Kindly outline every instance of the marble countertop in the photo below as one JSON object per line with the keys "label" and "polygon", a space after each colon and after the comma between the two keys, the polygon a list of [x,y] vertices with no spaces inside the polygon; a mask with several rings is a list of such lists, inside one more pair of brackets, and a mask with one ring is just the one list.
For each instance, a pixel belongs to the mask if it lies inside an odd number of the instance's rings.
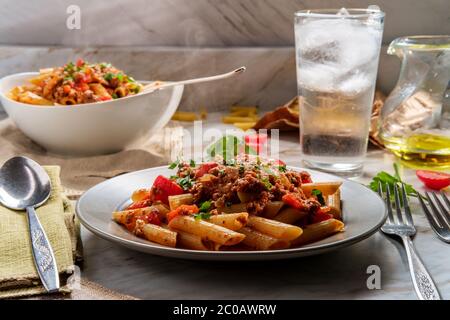
{"label": "marble countertop", "polygon": [[[212,262],[190,261],[153,256],[131,250],[101,239],[82,227],[82,236],[85,258],[82,270],[82,276],[118,292],[144,299],[416,299],[408,269],[406,256],[401,243],[378,232],[369,238],[352,246],[322,255],[288,260],[260,262]],[[417,250],[435,281],[443,298],[450,299],[450,245],[444,243],[435,236],[417,203],[412,202],[413,216],[418,232],[414,240]],[[356,180],[366,184],[379,170],[393,171],[392,165],[395,158],[382,150],[374,149],[369,151],[363,175]],[[289,165],[300,165],[300,153],[297,134],[281,134],[280,150],[281,156]],[[381,270],[381,289],[368,290],[366,282],[369,276],[366,269],[371,265],[378,265]],[[402,167],[402,175],[405,181],[411,183],[418,189],[422,188],[413,171]],[[227,127],[215,121],[208,120],[204,126],[222,129]]]}

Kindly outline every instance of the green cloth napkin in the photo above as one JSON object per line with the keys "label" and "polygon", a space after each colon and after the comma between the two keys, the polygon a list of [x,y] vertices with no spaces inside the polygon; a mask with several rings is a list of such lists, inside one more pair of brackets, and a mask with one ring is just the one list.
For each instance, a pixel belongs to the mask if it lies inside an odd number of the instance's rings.
{"label": "green cloth napkin", "polygon": [[[29,234],[27,217],[25,213],[11,210],[0,205],[0,298],[9,298],[27,296],[45,293],[34,265]],[[45,169],[50,177],[52,188],[49,200],[36,210],[36,212],[52,246],[60,275],[61,287],[61,292],[71,292],[66,282],[67,278],[74,272],[74,266],[76,259],[80,256],[79,225],[75,215],[73,207],[62,191],[59,166],[46,166]]]}

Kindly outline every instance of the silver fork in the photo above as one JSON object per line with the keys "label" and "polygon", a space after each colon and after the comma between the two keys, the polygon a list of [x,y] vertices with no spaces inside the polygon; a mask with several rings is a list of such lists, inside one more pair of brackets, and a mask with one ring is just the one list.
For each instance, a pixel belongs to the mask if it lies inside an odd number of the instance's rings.
{"label": "silver fork", "polygon": [[[437,197],[436,193],[432,192],[431,194],[435,202],[433,202],[430,195],[430,192],[426,192],[426,196],[430,207],[432,212],[428,208],[423,199],[420,196],[419,199],[421,204],[424,212],[432,228],[441,240],[445,242],[450,243],[450,201],[447,197],[443,191],[440,192],[442,201]],[[447,207],[446,209],[445,204]]]}
{"label": "silver fork", "polygon": [[[398,236],[402,239],[406,252],[408,260],[409,268],[414,287],[417,295],[420,300],[440,300],[441,298],[432,278],[429,274],[417,253],[413,244],[411,237],[415,235],[416,231],[409,206],[405,188],[403,184],[401,190],[402,200],[400,200],[400,192],[397,183],[394,187],[394,205],[396,213],[395,218],[393,211],[393,204],[391,200],[391,191],[389,185],[385,184],[386,195],[385,200],[387,206],[388,216],[385,224],[380,228],[385,234]],[[382,184],[379,181],[378,188],[379,195],[383,198]]]}

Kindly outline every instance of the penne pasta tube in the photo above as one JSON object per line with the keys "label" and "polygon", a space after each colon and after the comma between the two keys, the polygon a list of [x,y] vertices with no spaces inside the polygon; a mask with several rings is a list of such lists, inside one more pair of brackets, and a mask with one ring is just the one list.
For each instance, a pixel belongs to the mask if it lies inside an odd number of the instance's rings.
{"label": "penne pasta tube", "polygon": [[300,227],[284,223],[274,220],[264,218],[255,216],[250,216],[249,220],[247,225],[253,229],[260,232],[278,239],[289,241],[293,240],[297,238],[302,234],[302,230]]}
{"label": "penne pasta tube", "polygon": [[193,202],[193,195],[189,193],[185,193],[187,194],[173,195],[175,196],[169,196],[168,199],[170,210],[174,210],[180,206],[184,204],[187,205],[191,205]]}
{"label": "penne pasta tube", "polygon": [[252,229],[248,227],[244,227],[238,231],[246,236],[242,242],[242,243],[254,249],[259,250],[270,250],[283,249],[287,248],[291,245],[288,241],[275,238],[257,231]]}
{"label": "penne pasta tube", "polygon": [[281,210],[278,215],[277,215],[273,218],[274,220],[288,224],[293,224],[307,215],[307,213],[291,207],[288,207]]}
{"label": "penne pasta tube", "polygon": [[254,122],[258,119],[257,118],[256,116],[250,116],[252,117],[246,116],[248,117],[230,116],[224,116],[222,120],[224,124],[225,123],[228,124],[241,123],[245,123]]}
{"label": "penne pasta tube", "polygon": [[240,203],[238,204],[232,204],[232,205],[219,208],[217,208],[219,213],[235,213],[246,212],[246,203]]}
{"label": "penne pasta tube", "polygon": [[112,98],[111,96],[105,88],[104,86],[98,83],[91,83],[90,85],[89,83],[89,88],[97,95],[101,97],[110,98],[110,99]]}
{"label": "penne pasta tube", "polygon": [[220,244],[228,246],[234,245],[241,242],[245,237],[244,235],[236,232],[214,224],[203,220],[197,220],[190,216],[178,216],[169,221],[169,227],[172,229],[179,230],[194,234],[199,236],[203,239],[207,239]]}
{"label": "penne pasta tube", "polygon": [[301,188],[305,194],[305,195],[310,196],[311,196],[311,194],[312,190],[316,189],[321,191],[324,197],[335,193],[339,188],[342,184],[342,182],[338,181],[335,182],[326,182],[306,183],[301,185]]}
{"label": "penne pasta tube", "polygon": [[195,113],[191,112],[186,112],[178,111],[172,116],[172,120],[179,121],[192,122],[198,120],[198,116]]}
{"label": "penne pasta tube", "polygon": [[213,223],[213,224],[221,226],[231,230],[236,231],[240,229],[246,225],[248,221],[248,213],[246,212],[240,212],[242,213],[220,214],[216,215],[212,215],[207,221]]}
{"label": "penne pasta tube", "polygon": [[197,250],[204,250],[202,251],[212,250],[216,251],[220,249],[220,245],[208,240],[204,239],[203,239],[199,236],[182,231],[177,231],[178,236],[177,240],[177,244],[181,247],[186,249]]}
{"label": "penne pasta tube", "polygon": [[344,223],[338,220],[334,219],[329,219],[324,221],[306,226],[303,230],[303,232],[301,236],[291,242],[291,244],[296,246],[301,245],[308,243],[317,241],[327,237],[338,232],[343,231],[344,227]]}
{"label": "penne pasta tube", "polygon": [[234,110],[236,111],[231,111],[229,114],[229,116],[245,117],[250,116],[248,117],[256,116],[257,114],[256,110]]}
{"label": "penne pasta tube", "polygon": [[282,201],[269,201],[264,208],[263,212],[263,216],[271,219],[275,217],[280,211],[283,206],[284,206],[284,202]]}
{"label": "penne pasta tube", "polygon": [[330,209],[329,213],[332,214],[335,219],[342,220],[341,204],[340,195],[340,190],[338,189],[334,194],[330,195],[328,195],[325,199],[326,204]]}
{"label": "penne pasta tube", "polygon": [[167,246],[172,247],[176,247],[177,237],[177,233],[164,227],[148,223],[150,224],[145,224],[142,228],[142,232],[145,238],[151,241]]}

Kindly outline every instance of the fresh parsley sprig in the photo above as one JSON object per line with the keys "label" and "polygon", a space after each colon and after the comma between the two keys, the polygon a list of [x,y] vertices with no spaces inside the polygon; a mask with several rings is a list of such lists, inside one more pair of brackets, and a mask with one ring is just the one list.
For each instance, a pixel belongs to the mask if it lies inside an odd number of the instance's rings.
{"label": "fresh parsley sprig", "polygon": [[[416,190],[415,190],[413,186],[402,181],[399,171],[398,165],[395,162],[393,166],[394,168],[394,176],[384,171],[379,172],[376,176],[375,175],[369,185],[370,189],[376,192],[378,192],[379,181],[383,185],[389,185],[390,190],[393,190],[395,184],[403,184],[405,188],[406,194],[409,196],[426,198],[422,195]],[[391,197],[393,197],[393,193],[391,193]]]}

